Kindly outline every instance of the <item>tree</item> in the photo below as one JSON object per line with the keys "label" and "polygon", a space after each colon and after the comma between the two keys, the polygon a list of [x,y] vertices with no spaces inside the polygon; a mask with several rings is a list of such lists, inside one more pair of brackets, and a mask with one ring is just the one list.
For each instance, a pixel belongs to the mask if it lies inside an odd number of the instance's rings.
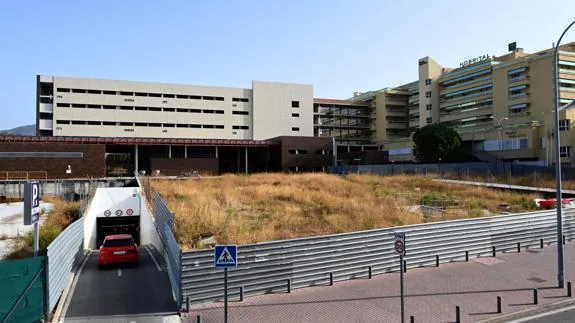
{"label": "tree", "polygon": [[415,146],[415,156],[419,162],[428,163],[436,163],[440,161],[451,162],[458,161],[461,157],[462,140],[458,133],[450,127],[441,123],[427,125],[419,129],[414,133],[413,138]]}

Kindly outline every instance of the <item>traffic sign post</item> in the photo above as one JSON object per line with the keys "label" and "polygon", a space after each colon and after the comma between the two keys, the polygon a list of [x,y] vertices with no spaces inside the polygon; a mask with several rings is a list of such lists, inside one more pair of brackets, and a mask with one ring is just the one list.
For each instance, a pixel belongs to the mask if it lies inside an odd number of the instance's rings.
{"label": "traffic sign post", "polygon": [[401,323],[405,323],[405,317],[404,294],[404,263],[403,258],[405,254],[405,233],[394,233],[394,243],[395,251],[399,254],[400,258],[400,290],[401,312]]}
{"label": "traffic sign post", "polygon": [[40,204],[41,198],[40,185],[38,181],[33,181],[24,183],[24,225],[34,225],[34,256],[38,256],[39,244],[39,228],[38,224],[40,213]]}
{"label": "traffic sign post", "polygon": [[224,323],[228,323],[228,268],[237,268],[237,245],[216,245],[214,251],[214,264],[215,268],[224,268]]}

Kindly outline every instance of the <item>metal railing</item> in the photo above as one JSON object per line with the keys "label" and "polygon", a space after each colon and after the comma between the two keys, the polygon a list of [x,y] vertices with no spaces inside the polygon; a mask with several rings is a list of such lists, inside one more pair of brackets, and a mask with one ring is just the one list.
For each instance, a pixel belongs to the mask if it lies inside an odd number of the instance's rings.
{"label": "metal railing", "polygon": [[[518,244],[523,248],[556,242],[556,220],[554,211],[543,211],[526,213],[413,225],[342,234],[243,245],[238,247],[238,267],[229,271],[228,291],[230,299],[273,292],[284,292],[292,289],[324,284],[372,275],[399,271],[398,257],[393,249],[393,232],[402,232],[406,234],[406,254],[405,259],[407,268],[413,268],[489,255],[495,252],[503,252],[517,249]],[[223,271],[214,268],[212,249],[185,252],[182,256],[182,298],[188,305],[223,300]],[[575,209],[564,209],[564,232],[567,239],[575,238]]]}
{"label": "metal railing", "polygon": [[45,171],[0,171],[0,180],[46,180],[47,178],[47,172]]}
{"label": "metal railing", "polygon": [[177,305],[181,306],[182,302],[181,281],[181,271],[182,255],[181,250],[174,236],[174,215],[168,208],[158,192],[153,191],[154,220],[156,228],[164,246],[164,252],[168,269],[168,274]]}
{"label": "metal railing", "polygon": [[66,285],[74,271],[76,266],[83,260],[84,254],[83,250],[84,236],[84,218],[81,217],[70,225],[56,237],[56,238],[47,248],[47,290],[48,308],[50,313],[55,308]]}
{"label": "metal railing", "polygon": [[158,193],[151,187],[150,178],[141,177],[135,172],[136,179],[144,197],[144,202],[147,208],[152,211],[154,223],[157,232],[163,245],[163,253],[168,269],[168,274],[174,297],[180,307],[182,303],[181,294],[181,258],[182,254],[179,245],[176,240],[174,234],[174,214],[170,211],[165,202]]}

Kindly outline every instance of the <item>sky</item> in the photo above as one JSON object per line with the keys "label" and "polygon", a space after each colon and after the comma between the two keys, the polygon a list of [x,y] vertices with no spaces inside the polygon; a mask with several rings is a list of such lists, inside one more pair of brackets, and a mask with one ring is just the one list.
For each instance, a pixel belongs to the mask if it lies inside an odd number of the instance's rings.
{"label": "sky", "polygon": [[[172,1],[124,0],[62,1],[4,1],[0,7],[0,130],[34,123],[36,75],[66,76],[250,88],[252,80],[314,84],[314,97],[343,99],[351,97],[354,91],[366,91],[404,84],[417,79],[417,60],[429,56],[445,67],[457,67],[461,61],[485,54],[500,56],[507,53],[507,44],[514,41],[528,53],[550,48],[563,31],[575,18],[575,0],[461,0],[413,1],[367,0],[312,0]],[[566,35],[563,42],[575,41],[575,26]]]}

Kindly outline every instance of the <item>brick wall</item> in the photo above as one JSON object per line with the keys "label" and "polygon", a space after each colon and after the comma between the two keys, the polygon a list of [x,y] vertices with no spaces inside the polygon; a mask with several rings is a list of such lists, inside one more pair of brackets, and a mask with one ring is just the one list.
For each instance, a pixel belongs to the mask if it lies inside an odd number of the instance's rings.
{"label": "brick wall", "polygon": [[[77,144],[55,143],[0,143],[0,152],[79,152],[83,153],[83,158],[25,157],[0,157],[0,172],[13,171],[46,171],[48,179],[91,177],[105,177],[106,167],[105,156],[106,146],[102,144]],[[69,164],[73,173],[67,175],[66,170]]]}
{"label": "brick wall", "polygon": [[203,175],[219,175],[219,163],[218,159],[214,158],[174,158],[170,159],[166,158],[151,158],[151,165],[152,173],[157,170],[160,170],[160,174],[166,176],[177,176],[185,172],[191,172],[196,171]]}
{"label": "brick wall", "polygon": [[324,167],[333,166],[332,143],[332,138],[314,137],[289,137],[287,136],[283,137],[273,138],[281,144],[275,147],[272,154],[276,162],[281,158],[281,171],[287,171],[292,170],[295,166],[301,171],[309,171],[320,170]]}

